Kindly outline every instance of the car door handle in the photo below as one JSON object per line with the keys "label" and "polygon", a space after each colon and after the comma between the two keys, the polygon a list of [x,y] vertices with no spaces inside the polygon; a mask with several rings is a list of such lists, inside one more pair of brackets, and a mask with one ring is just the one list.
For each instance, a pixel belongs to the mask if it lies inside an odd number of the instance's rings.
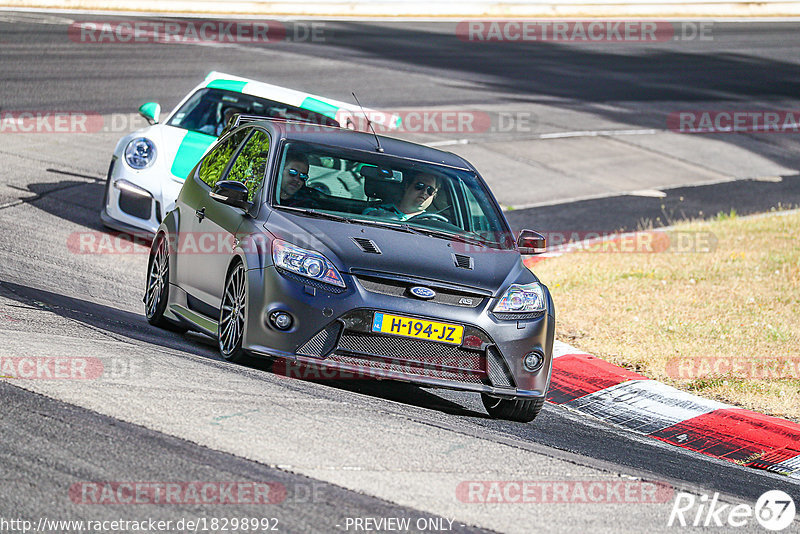
{"label": "car door handle", "polygon": [[199,221],[202,221],[205,217],[205,207],[195,211],[195,213]]}

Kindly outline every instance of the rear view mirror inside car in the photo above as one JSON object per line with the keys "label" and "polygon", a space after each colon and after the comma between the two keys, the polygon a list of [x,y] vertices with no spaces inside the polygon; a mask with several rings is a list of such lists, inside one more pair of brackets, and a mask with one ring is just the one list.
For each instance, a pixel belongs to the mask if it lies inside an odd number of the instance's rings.
{"label": "rear view mirror inside car", "polygon": [[359,172],[364,178],[383,180],[383,181],[400,182],[404,181],[402,172],[396,170],[370,165],[362,165],[362,166]]}

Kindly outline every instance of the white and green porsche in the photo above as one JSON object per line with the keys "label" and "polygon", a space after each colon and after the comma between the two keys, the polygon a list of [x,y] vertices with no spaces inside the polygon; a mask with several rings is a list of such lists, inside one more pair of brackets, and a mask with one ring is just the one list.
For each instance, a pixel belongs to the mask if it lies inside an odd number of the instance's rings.
{"label": "white and green porsche", "polygon": [[[186,96],[164,120],[160,120],[160,105],[154,102],[143,104],[138,112],[151,124],[121,138],[116,146],[110,164],[100,220],[105,226],[125,232],[154,234],[166,214],[172,209],[186,177],[217,138],[230,117],[236,113],[354,128],[365,123],[357,119],[363,110],[354,105],[299,91],[218,72],[212,72]],[[391,129],[400,122],[391,116],[383,126]]]}

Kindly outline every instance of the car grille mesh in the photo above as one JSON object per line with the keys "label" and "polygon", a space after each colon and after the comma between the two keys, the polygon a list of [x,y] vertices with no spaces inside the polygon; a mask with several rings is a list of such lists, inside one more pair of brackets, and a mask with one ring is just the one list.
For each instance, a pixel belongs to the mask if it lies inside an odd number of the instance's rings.
{"label": "car grille mesh", "polygon": [[481,377],[473,374],[428,366],[419,367],[410,365],[395,361],[390,361],[370,360],[353,356],[336,354],[329,359],[342,363],[360,367],[374,369],[396,374],[398,379],[401,379],[408,375],[413,375],[452,381],[457,382],[463,382],[479,384],[482,383]]}
{"label": "car grille mesh", "polygon": [[514,383],[513,379],[510,375],[508,368],[502,356],[496,347],[492,346],[487,349],[487,354],[488,374],[493,386],[503,388],[514,388]]}
{"label": "car grille mesh", "polygon": [[383,254],[379,248],[375,242],[370,239],[364,238],[352,237],[351,239],[357,244],[362,251],[366,253],[377,254]]}
{"label": "car grille mesh", "polygon": [[297,354],[305,356],[318,357],[324,356],[331,352],[335,347],[336,342],[342,327],[341,323],[335,322],[319,332],[297,350]]}
{"label": "car grille mesh", "polygon": [[[406,297],[410,298],[407,292],[408,288],[420,285],[425,286],[425,284],[416,283],[411,281],[404,281],[359,275],[357,278],[363,287],[368,291],[376,293],[400,297]],[[478,306],[484,301],[484,297],[466,291],[462,292],[438,287],[432,287],[437,294],[429,301],[443,304],[473,308]]]}
{"label": "car grille mesh", "polygon": [[463,350],[457,346],[399,337],[382,336],[356,333],[345,333],[339,344],[339,350],[375,355],[417,363],[430,364],[467,370],[477,372],[483,372],[485,367],[483,363],[484,359],[480,353]]}
{"label": "car grille mesh", "polygon": [[148,220],[151,218],[152,208],[152,198],[134,194],[120,189],[119,194],[119,200],[118,205],[121,211],[122,211],[129,215],[142,219]]}
{"label": "car grille mesh", "polygon": [[453,254],[454,261],[456,267],[469,270],[473,270],[473,259],[469,256],[464,255],[460,254]]}

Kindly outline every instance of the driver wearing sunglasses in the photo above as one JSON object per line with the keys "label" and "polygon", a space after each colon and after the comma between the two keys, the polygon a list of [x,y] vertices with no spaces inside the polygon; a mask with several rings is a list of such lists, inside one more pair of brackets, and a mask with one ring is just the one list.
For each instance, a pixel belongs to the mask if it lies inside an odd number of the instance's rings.
{"label": "driver wearing sunglasses", "polygon": [[424,213],[430,206],[439,190],[440,182],[436,175],[422,173],[413,177],[406,182],[401,198],[398,202],[367,209],[363,214],[402,220],[406,220]]}
{"label": "driver wearing sunglasses", "polygon": [[303,204],[302,195],[306,182],[308,178],[309,166],[307,155],[298,152],[289,151],[287,154],[282,174],[280,189],[280,205],[293,206]]}

